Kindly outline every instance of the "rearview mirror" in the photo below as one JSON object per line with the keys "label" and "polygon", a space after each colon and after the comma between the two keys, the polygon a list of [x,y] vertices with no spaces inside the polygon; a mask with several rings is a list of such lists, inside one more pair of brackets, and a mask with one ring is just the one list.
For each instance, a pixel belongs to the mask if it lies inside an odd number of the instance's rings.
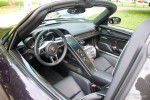
{"label": "rearview mirror", "polygon": [[75,7],[70,8],[66,11],[70,14],[77,14],[84,13],[85,12],[85,8],[81,6],[77,6]]}
{"label": "rearview mirror", "polygon": [[113,24],[119,24],[121,22],[121,18],[117,17],[112,17],[108,19],[108,23]]}

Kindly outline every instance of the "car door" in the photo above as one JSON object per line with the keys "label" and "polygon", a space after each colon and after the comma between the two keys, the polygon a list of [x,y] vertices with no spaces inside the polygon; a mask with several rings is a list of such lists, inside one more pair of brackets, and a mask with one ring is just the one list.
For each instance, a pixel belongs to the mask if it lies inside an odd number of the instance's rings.
{"label": "car door", "polygon": [[119,56],[123,49],[126,44],[130,38],[133,32],[132,30],[124,29],[126,28],[121,28],[113,26],[103,25],[101,25],[98,27],[99,35],[97,42],[97,46],[99,51],[103,53],[112,54],[118,56]]}
{"label": "car door", "polygon": [[[44,99],[49,99],[51,100],[52,97],[44,90],[44,88],[39,85],[40,82],[35,79],[35,77],[33,78],[34,75],[32,74],[31,76],[31,73],[27,67],[29,67],[26,62],[25,62],[23,57],[20,55],[16,49],[10,50],[8,50],[10,41],[14,37],[11,37],[13,34],[14,33],[10,34],[11,36],[7,33],[6,33],[0,41],[1,41],[0,44],[0,100],[19,100],[24,99],[31,100],[40,99],[41,96],[43,100]],[[38,91],[40,92],[35,92],[38,94],[34,94],[36,93],[32,90]],[[37,84],[38,82],[38,86]]]}

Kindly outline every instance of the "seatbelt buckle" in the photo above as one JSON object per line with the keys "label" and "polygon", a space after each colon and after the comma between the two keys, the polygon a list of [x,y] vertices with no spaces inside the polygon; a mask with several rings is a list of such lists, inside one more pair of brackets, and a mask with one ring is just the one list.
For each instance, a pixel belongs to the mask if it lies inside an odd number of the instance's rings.
{"label": "seatbelt buckle", "polygon": [[97,88],[97,85],[93,83],[91,83],[91,86],[92,92],[96,92]]}

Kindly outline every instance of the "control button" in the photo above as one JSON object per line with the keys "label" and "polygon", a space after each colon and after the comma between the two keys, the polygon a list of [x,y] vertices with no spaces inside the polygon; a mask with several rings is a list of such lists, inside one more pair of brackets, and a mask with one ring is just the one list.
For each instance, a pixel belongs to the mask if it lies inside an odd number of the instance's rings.
{"label": "control button", "polygon": [[87,61],[87,59],[88,58],[84,57],[84,60]]}
{"label": "control button", "polygon": [[82,52],[81,54],[82,58],[84,55]]}
{"label": "control button", "polygon": [[79,52],[77,53],[81,53],[81,50],[80,49],[76,50]]}

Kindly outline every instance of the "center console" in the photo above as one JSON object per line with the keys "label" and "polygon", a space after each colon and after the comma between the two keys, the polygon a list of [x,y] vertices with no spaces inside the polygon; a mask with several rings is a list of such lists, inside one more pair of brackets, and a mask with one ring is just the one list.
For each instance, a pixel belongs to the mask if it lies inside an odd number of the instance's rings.
{"label": "center console", "polygon": [[66,37],[68,45],[68,49],[70,49],[70,51],[78,61],[86,72],[91,76],[93,73],[97,71],[93,64],[90,60],[87,55],[84,51],[80,45],[75,39],[74,37],[70,35],[66,35]]}
{"label": "center console", "polygon": [[108,73],[104,71],[99,71],[101,70],[97,71],[96,72],[92,74],[92,78],[93,78],[95,84],[102,88],[102,87],[106,87],[109,86],[113,78],[113,75]]}
{"label": "center console", "polygon": [[68,48],[71,53],[80,64],[81,66],[86,72],[97,86],[101,87],[101,88],[106,86],[110,84],[112,80],[113,76],[110,74],[104,71],[100,71],[100,69],[98,72],[92,62],[90,60],[85,52],[78,42],[76,41],[74,37],[70,35],[66,35],[67,42],[68,44]]}

